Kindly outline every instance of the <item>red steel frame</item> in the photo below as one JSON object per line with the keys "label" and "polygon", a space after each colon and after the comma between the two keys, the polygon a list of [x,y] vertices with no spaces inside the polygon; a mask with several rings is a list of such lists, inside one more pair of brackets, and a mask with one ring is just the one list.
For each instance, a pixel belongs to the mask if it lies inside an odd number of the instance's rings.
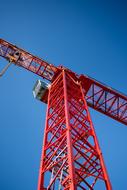
{"label": "red steel frame", "polygon": [[[84,96],[87,102],[88,106],[89,106],[98,111],[126,125],[127,125],[127,96],[122,94],[119,92],[99,82],[92,78],[85,75],[76,75],[79,81],[81,82],[84,94]],[[7,42],[4,40],[0,39],[0,56],[1,56],[6,59],[9,60],[10,55],[11,55],[17,51],[21,52],[20,53],[20,57],[17,61],[11,61],[18,66],[22,67],[42,77],[51,82],[52,82],[55,74],[61,70],[61,67],[57,67],[29,53],[22,49],[17,47],[12,44]]]}
{"label": "red steel frame", "polygon": [[109,178],[107,173],[102,155],[95,132],[89,113],[87,104],[84,98],[83,90],[81,84],[68,71],[62,70],[52,84],[49,90],[48,105],[47,109],[46,124],[44,136],[44,140],[40,170],[38,186],[38,190],[55,190],[53,189],[61,190],[75,190],[79,189],[88,190],[86,189],[92,190],[95,188],[97,183],[103,183],[104,189],[110,190],[112,189]]}
{"label": "red steel frame", "polygon": [[[49,92],[47,113],[46,120],[46,126],[44,136],[44,143],[38,185],[38,190],[47,189],[55,189],[59,190],[64,189],[64,190],[75,189],[91,190],[97,187],[97,184],[103,182],[104,188],[108,190],[112,189],[104,163],[102,155],[93,126],[88,109],[88,106],[126,125],[127,125],[127,96],[99,82],[92,78],[85,75],[77,75],[68,69],[61,66],[57,67],[51,64],[4,40],[0,39],[0,56],[12,63],[20,67],[22,67],[36,74],[52,83]],[[18,51],[21,54],[17,60],[12,56]],[[4,71],[9,66],[7,65]]]}

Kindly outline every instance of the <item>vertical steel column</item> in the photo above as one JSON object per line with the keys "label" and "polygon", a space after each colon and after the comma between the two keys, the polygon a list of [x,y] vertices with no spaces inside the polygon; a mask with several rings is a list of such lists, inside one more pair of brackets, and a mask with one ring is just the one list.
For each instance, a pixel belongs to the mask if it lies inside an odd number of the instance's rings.
{"label": "vertical steel column", "polygon": [[69,173],[71,182],[70,187],[71,190],[76,190],[75,183],[76,182],[75,179],[74,163],[73,149],[72,140],[71,130],[70,121],[70,115],[69,111],[68,98],[68,93],[67,84],[65,71],[63,69],[63,80],[64,92],[64,96],[65,112],[66,128],[67,129],[66,133],[67,137],[66,136],[67,140],[67,151],[68,151],[67,153],[68,157]]}
{"label": "vertical steel column", "polygon": [[38,190],[81,190],[79,189],[88,190],[94,190],[95,188],[103,190],[112,190],[111,186],[106,169],[104,163],[102,155],[91,119],[81,85],[79,84],[74,75],[67,71],[62,70],[58,77],[54,81],[51,86],[49,90],[48,104],[46,118],[46,125],[45,129],[42,156],[40,168],[39,178],[38,185]]}
{"label": "vertical steel column", "polygon": [[[102,166],[104,180],[105,184],[107,190],[112,190],[112,188],[108,174],[106,168],[102,154],[99,144],[97,136],[93,125],[92,121],[90,117],[90,115],[87,104],[86,100],[84,98],[84,104],[86,108],[87,112],[87,115],[90,122],[91,128],[93,135],[93,137],[95,145],[97,151],[99,156],[100,162],[101,168]],[[81,90],[82,96],[84,96],[82,87],[80,84],[80,88]]]}

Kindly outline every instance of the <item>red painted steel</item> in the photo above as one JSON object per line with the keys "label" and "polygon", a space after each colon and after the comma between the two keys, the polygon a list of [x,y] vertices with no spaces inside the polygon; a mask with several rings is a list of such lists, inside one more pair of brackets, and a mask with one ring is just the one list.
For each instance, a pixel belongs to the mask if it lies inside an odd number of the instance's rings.
{"label": "red painted steel", "polygon": [[[17,47],[12,44],[7,42],[4,40],[0,39],[0,56],[1,56],[17,65],[22,67],[44,78],[50,81],[51,81],[54,75],[54,73],[58,71],[58,68],[56,67],[52,64],[50,64],[43,60],[29,53],[22,49]],[[19,53],[19,57],[17,58],[15,55],[16,51],[17,52]]]}
{"label": "red painted steel", "polygon": [[[126,125],[127,125],[127,96],[122,94],[115,90],[95,80],[90,77],[83,75],[76,75],[76,76],[81,83],[83,88],[84,95],[86,99],[88,106],[89,106],[98,111],[122,123]],[[17,47],[12,44],[7,42],[7,41],[0,39],[0,56],[1,56],[17,65],[22,67],[46,79],[51,82],[53,79],[55,74],[61,70],[61,67],[57,67],[29,53],[22,49]],[[14,58],[14,53],[18,51],[20,55],[18,59]],[[68,71],[73,72],[68,69]]]}
{"label": "red painted steel", "polygon": [[[127,125],[127,96],[85,75],[78,75],[68,69],[61,66],[57,67],[47,62],[4,40],[0,39],[0,55],[11,63],[24,68],[34,73],[51,82],[51,86],[49,89],[48,102],[45,131],[44,136],[44,143],[40,167],[38,186],[38,190],[51,190],[55,189],[60,190],[62,189],[67,190],[74,190],[79,189],[88,190],[86,189],[93,190],[97,187],[98,183],[102,183],[103,187],[107,190],[111,190],[112,189],[98,142],[88,109],[88,106],[126,125]],[[8,66],[3,70],[5,71]]]}
{"label": "red painted steel", "polygon": [[52,84],[49,90],[48,105],[47,109],[46,124],[44,136],[44,141],[42,155],[42,159],[40,169],[39,181],[38,186],[38,190],[48,189],[67,190],[72,190],[81,189],[86,190],[88,189],[93,190],[96,186],[98,184],[103,182],[103,188],[108,190],[112,189],[105,166],[101,151],[99,146],[93,125],[91,120],[86,101],[84,98],[83,90],[79,82],[70,75],[68,71],[62,70]]}
{"label": "red painted steel", "polygon": [[81,75],[80,78],[80,80],[82,84],[84,92],[84,96],[86,99],[88,106],[89,106],[98,111],[120,122],[126,125],[127,125],[127,96],[122,94],[119,92],[111,88],[106,86],[107,85],[102,84],[94,79],[84,76],[86,75]]}

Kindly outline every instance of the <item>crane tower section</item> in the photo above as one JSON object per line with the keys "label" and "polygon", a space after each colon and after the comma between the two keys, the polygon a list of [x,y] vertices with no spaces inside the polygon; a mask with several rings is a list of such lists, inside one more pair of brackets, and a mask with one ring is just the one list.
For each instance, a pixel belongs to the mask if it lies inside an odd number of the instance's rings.
{"label": "crane tower section", "polygon": [[88,109],[86,101],[84,98],[83,90],[80,83],[69,72],[62,70],[56,78],[49,88],[48,103],[47,110],[46,123],[44,137],[44,141],[41,161],[40,172],[39,177],[38,190],[51,190],[55,189],[60,190],[64,189],[69,190],[88,189],[93,190],[96,186],[97,183],[103,183],[103,189],[111,190],[111,186],[105,166],[104,161],[102,155],[93,126]]}

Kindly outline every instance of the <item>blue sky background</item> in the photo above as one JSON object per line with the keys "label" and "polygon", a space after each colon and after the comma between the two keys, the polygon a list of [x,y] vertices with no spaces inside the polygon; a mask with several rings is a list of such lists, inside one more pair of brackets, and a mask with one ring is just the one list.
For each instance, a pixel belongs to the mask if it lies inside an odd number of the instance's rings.
{"label": "blue sky background", "polygon": [[[0,37],[26,50],[55,64],[56,66],[62,64],[67,67],[78,73],[84,73],[117,89],[127,94],[127,5],[126,1],[116,0],[105,1],[79,0],[75,1],[65,0],[35,0],[17,0],[0,1]],[[46,105],[42,104],[33,98],[32,91],[35,82],[39,77],[21,68],[12,65],[7,72],[0,80],[0,169],[0,190],[33,190],[37,189],[38,174],[40,159],[44,126]],[[127,188],[127,134],[127,127],[101,114],[91,110],[91,114],[105,160],[108,171],[112,184],[114,190],[126,190]],[[0,57],[0,69],[4,67],[6,62]]]}

